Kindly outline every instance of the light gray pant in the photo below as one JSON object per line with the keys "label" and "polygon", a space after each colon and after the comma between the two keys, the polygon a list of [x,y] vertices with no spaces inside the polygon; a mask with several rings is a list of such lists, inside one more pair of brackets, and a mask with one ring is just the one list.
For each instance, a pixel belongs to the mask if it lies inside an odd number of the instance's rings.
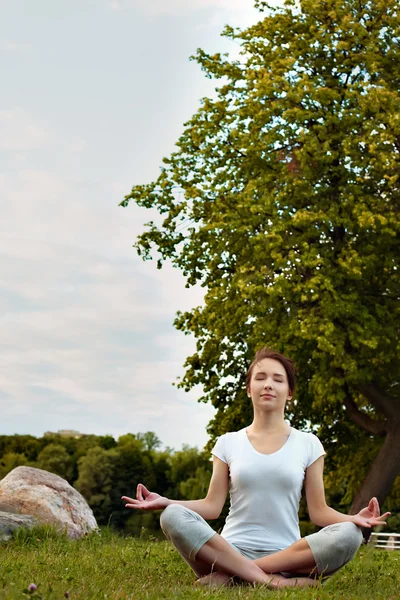
{"label": "light gray pant", "polygon": [[[360,529],[354,524],[350,522],[344,522],[327,526],[319,531],[304,538],[310,547],[317,566],[317,574],[325,576],[331,575],[350,561],[356,553],[362,541],[362,534]],[[166,537],[170,539],[185,560],[198,575],[205,575],[196,566],[195,558],[198,551],[216,533],[201,516],[189,509],[179,504],[171,504],[163,512],[161,516],[161,527]],[[249,549],[239,548],[232,543],[228,542],[238,552],[252,560],[273,554],[275,552],[256,551]]]}

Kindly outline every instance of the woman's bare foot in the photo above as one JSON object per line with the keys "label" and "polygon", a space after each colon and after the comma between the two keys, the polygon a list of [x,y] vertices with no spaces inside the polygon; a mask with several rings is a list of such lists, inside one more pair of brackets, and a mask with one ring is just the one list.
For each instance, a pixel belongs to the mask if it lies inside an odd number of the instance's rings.
{"label": "woman's bare foot", "polygon": [[233,584],[233,577],[221,571],[216,571],[211,573],[196,580],[195,585],[202,586],[215,587],[228,586]]}
{"label": "woman's bare foot", "polygon": [[[286,587],[315,587],[319,585],[319,581],[308,577],[300,577],[287,578],[278,574],[267,574],[267,580],[263,583],[254,585],[264,585],[270,589],[278,589]],[[235,585],[235,578],[223,572],[216,571],[198,579],[195,583],[195,585],[213,587],[218,588],[218,587]]]}
{"label": "woman's bare foot", "polygon": [[281,575],[275,574],[270,575],[271,580],[264,585],[269,588],[274,589],[286,587],[315,587],[319,585],[319,581],[308,577],[299,577],[287,578]]}

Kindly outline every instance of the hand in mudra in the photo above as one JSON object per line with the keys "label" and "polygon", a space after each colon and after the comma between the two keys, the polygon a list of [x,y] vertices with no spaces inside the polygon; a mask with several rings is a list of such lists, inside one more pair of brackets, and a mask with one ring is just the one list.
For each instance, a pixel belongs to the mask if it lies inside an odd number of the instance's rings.
{"label": "hand in mudra", "polygon": [[136,499],[131,498],[123,495],[122,499],[125,503],[125,508],[131,508],[141,510],[161,510],[165,508],[169,504],[169,500],[159,494],[149,491],[143,484],[139,483],[137,487]]}
{"label": "hand in mudra", "polygon": [[378,501],[376,497],[373,497],[370,501],[367,507],[363,509],[356,515],[354,515],[354,523],[359,526],[368,528],[373,527],[379,525],[385,525],[386,523],[385,519],[392,513],[387,512],[380,516],[380,509]]}

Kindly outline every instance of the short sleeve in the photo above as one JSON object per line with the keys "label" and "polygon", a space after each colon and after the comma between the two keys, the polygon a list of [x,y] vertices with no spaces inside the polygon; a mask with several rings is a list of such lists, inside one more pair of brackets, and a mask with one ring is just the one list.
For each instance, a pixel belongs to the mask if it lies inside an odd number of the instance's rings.
{"label": "short sleeve", "polygon": [[313,464],[317,459],[326,454],[322,444],[318,438],[318,437],[311,433],[309,435],[309,448],[307,462],[307,468]]}
{"label": "short sleeve", "polygon": [[211,452],[211,454],[215,456],[221,460],[226,463],[228,463],[228,460],[226,450],[226,434],[225,434],[218,438],[218,439]]}

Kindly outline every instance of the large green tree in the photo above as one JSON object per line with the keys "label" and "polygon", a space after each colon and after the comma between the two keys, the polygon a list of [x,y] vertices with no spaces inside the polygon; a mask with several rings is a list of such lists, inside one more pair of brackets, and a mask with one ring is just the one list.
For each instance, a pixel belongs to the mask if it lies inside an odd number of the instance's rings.
{"label": "large green tree", "polygon": [[66,449],[62,444],[50,443],[40,452],[37,458],[37,462],[35,466],[39,468],[58,475],[70,482],[72,478],[73,471],[72,460]]}
{"label": "large green tree", "polygon": [[117,453],[115,449],[107,450],[98,446],[89,449],[86,455],[82,456],[78,461],[79,471],[79,476],[74,486],[85,498],[92,509],[98,524],[107,525],[110,518],[111,506],[111,493],[113,486],[113,479],[115,472],[115,465],[117,457]]}
{"label": "large green tree", "polygon": [[397,0],[300,0],[274,9],[259,1],[260,21],[243,31],[225,27],[224,35],[241,44],[241,58],[231,61],[228,55],[197,53],[196,58],[208,77],[221,79],[215,99],[204,98],[197,113],[186,124],[175,151],[165,162],[156,182],[135,186],[121,204],[125,206],[132,200],[142,207],[156,208],[163,218],[159,223],[150,222],[135,246],[145,260],[158,253],[158,266],[168,259],[187,277],[187,285],[201,284],[205,289],[204,305],[177,316],[175,327],[196,337],[198,351],[187,359],[182,387],[204,386],[203,401],[212,402],[217,411],[208,431],[214,436],[247,423],[251,412],[244,389],[244,375],[255,350],[266,344],[294,358],[298,368],[300,388],[289,410],[296,425],[317,427],[328,448],[330,467],[337,469],[335,485],[353,498],[352,511],[358,510],[374,494],[383,502],[400,472],[399,248],[400,150],[400,14]]}

